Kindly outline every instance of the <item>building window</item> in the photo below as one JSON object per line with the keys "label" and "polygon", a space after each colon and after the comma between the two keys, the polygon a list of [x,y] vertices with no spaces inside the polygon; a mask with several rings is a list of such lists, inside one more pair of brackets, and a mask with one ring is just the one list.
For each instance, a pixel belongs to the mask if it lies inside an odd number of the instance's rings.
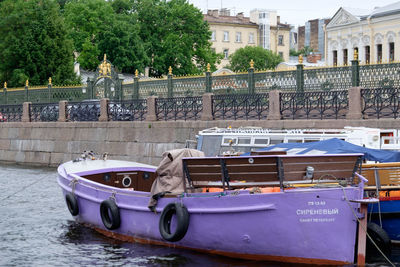
{"label": "building window", "polygon": [[347,49],[343,49],[343,64],[346,65],[348,64],[348,50]]}
{"label": "building window", "polygon": [[216,41],[216,31],[212,31],[211,37],[211,41]]}
{"label": "building window", "polygon": [[365,63],[368,64],[370,63],[370,46],[365,46]]}
{"label": "building window", "polygon": [[377,62],[380,63],[382,62],[382,44],[378,44],[377,47]]}
{"label": "building window", "polygon": [[395,43],[391,42],[389,44],[389,61],[392,62],[394,61],[394,44]]}
{"label": "building window", "polygon": [[337,50],[333,50],[333,65],[336,66],[337,66],[337,58],[338,60],[337,55]]}
{"label": "building window", "polygon": [[283,52],[279,52],[279,55],[282,59],[283,61]]}
{"label": "building window", "polygon": [[283,42],[283,35],[279,35],[278,38],[278,45],[284,45]]}
{"label": "building window", "polygon": [[223,41],[228,42],[229,42],[229,32],[228,31],[224,31],[224,37]]}
{"label": "building window", "polygon": [[229,55],[229,50],[228,49],[224,49],[223,51],[224,57],[224,59],[228,59]]}
{"label": "building window", "polygon": [[253,44],[254,42],[254,33],[249,33],[249,43]]}
{"label": "building window", "polygon": [[241,42],[242,41],[241,38],[241,32],[236,32],[236,42]]}

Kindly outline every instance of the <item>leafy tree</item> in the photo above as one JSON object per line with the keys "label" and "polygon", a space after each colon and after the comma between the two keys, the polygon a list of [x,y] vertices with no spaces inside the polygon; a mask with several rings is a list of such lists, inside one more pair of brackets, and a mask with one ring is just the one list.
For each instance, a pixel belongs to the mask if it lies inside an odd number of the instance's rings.
{"label": "leafy tree", "polygon": [[67,31],[63,19],[60,15],[59,4],[53,0],[33,0],[29,1],[21,0],[5,0],[0,3],[0,35],[2,39],[0,43],[0,80],[6,81],[10,87],[19,86],[23,85],[26,79],[29,78],[30,84],[35,85],[46,84],[49,77],[53,78],[54,83],[69,83],[78,82],[73,71],[73,62],[72,43],[67,37]]}
{"label": "leafy tree", "polygon": [[218,55],[212,51],[209,40],[211,36],[208,24],[204,21],[201,11],[185,0],[138,0],[135,7],[140,25],[140,35],[145,44],[145,50],[147,55],[151,60],[150,66],[152,74],[156,76],[167,73],[169,66],[172,66],[174,74],[191,74],[198,73],[205,70],[208,62],[214,67],[218,59]]}
{"label": "leafy tree", "polygon": [[103,58],[103,54],[107,54],[107,58],[121,71],[126,72],[133,72],[137,69],[143,71],[149,60],[145,53],[144,47],[139,35],[139,25],[137,19],[137,15],[131,12],[132,6],[132,2],[128,0],[119,0],[110,2],[103,0],[71,0],[65,6],[65,14],[66,20],[71,30],[70,35],[74,42],[74,48],[79,54],[78,61],[83,68],[94,70]]}
{"label": "leafy tree", "polygon": [[241,71],[249,68],[250,67],[249,63],[252,59],[254,62],[254,67],[256,70],[267,69],[274,69],[281,61],[282,63],[282,58],[277,54],[269,50],[266,50],[261,47],[255,46],[247,46],[237,50],[232,54],[231,54],[229,58],[230,64],[229,68],[234,71]]}

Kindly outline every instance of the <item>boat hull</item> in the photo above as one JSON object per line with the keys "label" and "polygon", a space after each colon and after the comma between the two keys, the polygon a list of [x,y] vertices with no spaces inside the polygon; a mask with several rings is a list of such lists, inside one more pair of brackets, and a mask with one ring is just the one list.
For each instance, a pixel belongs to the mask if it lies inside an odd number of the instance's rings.
{"label": "boat hull", "polygon": [[[106,235],[123,240],[186,248],[211,253],[247,259],[268,260],[298,263],[329,264],[345,264],[354,262],[354,252],[356,240],[357,220],[356,214],[359,205],[349,201],[359,199],[363,192],[361,187],[292,189],[281,192],[258,194],[252,194],[247,190],[230,191],[218,193],[204,193],[186,194],[176,197],[159,199],[156,212],[151,212],[147,207],[150,197],[149,193],[109,187],[82,178],[77,180],[75,176],[68,175],[61,164],[59,168],[58,182],[62,189],[64,195],[73,191],[79,205],[79,214],[73,217],[79,222],[85,223]],[[187,234],[179,242],[168,242],[163,239],[159,230],[160,215],[165,206],[174,202],[182,203],[187,209],[190,216]],[[121,220],[120,228],[110,231],[104,227],[100,213],[100,202],[110,198],[114,199],[119,209]]]}
{"label": "boat hull", "polygon": [[400,241],[400,197],[379,197],[379,203],[371,204],[368,207],[368,213],[371,218],[371,221],[381,226],[386,232],[389,236],[390,239],[396,241]]}

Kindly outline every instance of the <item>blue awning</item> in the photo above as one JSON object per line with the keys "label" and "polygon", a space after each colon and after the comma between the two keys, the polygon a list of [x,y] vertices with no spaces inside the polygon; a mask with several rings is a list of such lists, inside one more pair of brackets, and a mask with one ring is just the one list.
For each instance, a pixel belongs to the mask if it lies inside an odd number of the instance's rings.
{"label": "blue awning", "polygon": [[371,149],[352,144],[348,142],[335,138],[334,138],[321,141],[304,143],[283,143],[271,146],[257,150],[258,151],[285,151],[289,154],[330,154],[353,153],[364,153],[364,159],[369,161],[386,162],[400,162],[400,152],[393,151],[387,150]]}

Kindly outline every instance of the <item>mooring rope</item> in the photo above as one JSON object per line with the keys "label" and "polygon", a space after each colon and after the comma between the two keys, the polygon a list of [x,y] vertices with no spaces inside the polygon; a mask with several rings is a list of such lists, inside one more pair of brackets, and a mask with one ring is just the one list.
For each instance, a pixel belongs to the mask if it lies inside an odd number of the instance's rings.
{"label": "mooring rope", "polygon": [[[1,199],[0,200],[1,201],[3,201],[23,191],[33,185],[40,182],[41,181],[47,177],[48,176],[43,176],[43,177],[29,184],[17,191],[12,193],[9,195]],[[2,204],[2,206],[4,205],[6,204]]]}
{"label": "mooring rope", "polygon": [[[361,227],[366,234],[366,235],[372,243],[382,255],[385,259],[391,266],[395,267],[395,264],[392,262],[390,260],[383,252],[374,241],[370,235],[368,233],[366,228],[361,224],[360,220],[354,210],[348,198],[347,199],[347,195],[343,186],[342,187],[343,193],[347,204],[348,204],[353,214]],[[363,218],[366,219],[368,218]]]}

